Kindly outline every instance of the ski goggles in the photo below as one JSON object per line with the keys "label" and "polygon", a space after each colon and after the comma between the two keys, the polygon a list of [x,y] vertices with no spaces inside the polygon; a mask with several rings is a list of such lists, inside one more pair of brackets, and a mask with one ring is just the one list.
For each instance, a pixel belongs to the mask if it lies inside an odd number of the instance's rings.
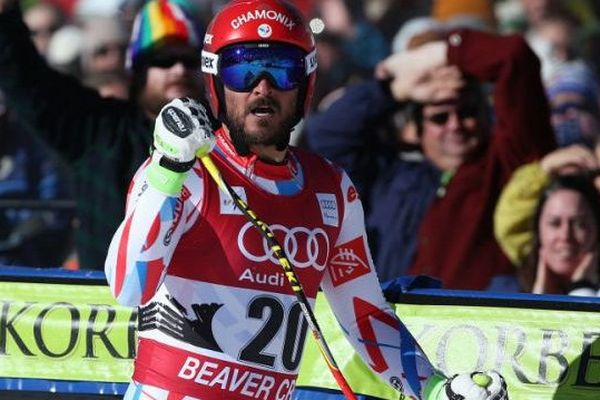
{"label": "ski goggles", "polygon": [[227,47],[220,51],[218,55],[204,51],[202,53],[203,60],[202,67],[203,72],[218,75],[225,86],[236,92],[249,92],[261,79],[266,78],[278,90],[287,91],[297,88],[305,81],[306,77],[316,69],[316,52],[314,51],[307,55],[303,50],[294,46],[279,43],[271,44],[264,44],[238,44]]}

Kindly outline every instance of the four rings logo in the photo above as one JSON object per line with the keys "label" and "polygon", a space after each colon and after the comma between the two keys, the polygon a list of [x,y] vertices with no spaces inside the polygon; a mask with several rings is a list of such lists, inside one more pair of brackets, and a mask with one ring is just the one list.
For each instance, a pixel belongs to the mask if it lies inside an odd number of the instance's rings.
{"label": "four rings logo", "polygon": [[[282,247],[290,261],[296,268],[304,268],[313,267],[319,271],[325,270],[330,249],[329,239],[325,231],[320,228],[310,229],[303,227],[297,227],[289,228],[282,225],[272,225],[270,228]],[[258,263],[268,261],[274,264],[278,265],[278,261],[266,241],[261,235],[253,226],[251,222],[247,222],[240,231],[237,238],[238,246],[242,254],[249,260]]]}

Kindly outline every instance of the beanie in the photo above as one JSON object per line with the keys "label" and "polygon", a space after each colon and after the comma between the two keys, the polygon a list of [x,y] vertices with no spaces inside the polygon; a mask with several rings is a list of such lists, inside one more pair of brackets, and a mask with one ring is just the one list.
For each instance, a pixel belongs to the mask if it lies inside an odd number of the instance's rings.
{"label": "beanie", "polygon": [[432,16],[441,21],[449,21],[458,17],[463,17],[466,15],[475,16],[485,22],[490,27],[495,27],[495,16],[493,6],[493,2],[490,0],[434,0],[432,11]]}
{"label": "beanie", "polygon": [[131,70],[136,68],[137,64],[143,61],[143,56],[147,55],[159,47],[163,44],[174,40],[183,42],[188,44],[192,47],[200,49],[201,41],[200,43],[201,32],[194,24],[190,18],[179,5],[172,1],[164,0],[151,0],[144,5],[135,18],[127,54],[126,65],[127,69]]}
{"label": "beanie", "polygon": [[595,73],[590,67],[580,60],[577,60],[565,63],[551,76],[547,85],[547,94],[550,101],[560,93],[573,92],[582,96],[582,97],[590,107],[592,111],[598,113],[600,102],[600,85],[597,77]]}

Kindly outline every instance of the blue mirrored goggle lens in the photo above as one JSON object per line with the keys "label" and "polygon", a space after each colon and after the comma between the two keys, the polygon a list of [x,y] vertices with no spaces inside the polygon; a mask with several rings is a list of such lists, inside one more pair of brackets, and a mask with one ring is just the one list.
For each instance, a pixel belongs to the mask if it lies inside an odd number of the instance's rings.
{"label": "blue mirrored goggle lens", "polygon": [[265,76],[277,89],[285,91],[295,89],[305,80],[305,59],[303,51],[294,47],[283,45],[272,45],[265,47],[242,45],[235,45],[225,49],[220,53],[219,70],[219,75],[224,85],[234,91],[243,92],[249,91]]}

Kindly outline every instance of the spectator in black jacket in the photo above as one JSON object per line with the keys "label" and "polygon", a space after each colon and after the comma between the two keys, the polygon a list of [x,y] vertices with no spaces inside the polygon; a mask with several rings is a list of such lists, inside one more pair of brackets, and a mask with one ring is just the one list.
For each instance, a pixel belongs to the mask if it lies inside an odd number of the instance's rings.
{"label": "spectator in black jacket", "polygon": [[72,183],[68,169],[55,154],[25,128],[6,105],[4,94],[0,91],[0,265],[37,266],[61,266],[72,248]]}
{"label": "spectator in black jacket", "polygon": [[124,209],[123,199],[130,181],[138,166],[147,158],[152,141],[152,122],[161,107],[171,99],[184,96],[199,98],[202,94],[201,80],[196,78],[200,73],[200,58],[201,32],[179,6],[166,0],[151,0],[141,9],[136,18],[128,52],[128,64],[132,80],[132,95],[130,101],[102,97],[95,91],[84,87],[76,80],[51,69],[35,49],[26,26],[23,22],[20,7],[15,0],[0,0],[0,87],[21,118],[30,124],[39,135],[72,165],[75,177],[80,227],[76,236],[80,268],[101,269],[112,234],[123,217]]}

